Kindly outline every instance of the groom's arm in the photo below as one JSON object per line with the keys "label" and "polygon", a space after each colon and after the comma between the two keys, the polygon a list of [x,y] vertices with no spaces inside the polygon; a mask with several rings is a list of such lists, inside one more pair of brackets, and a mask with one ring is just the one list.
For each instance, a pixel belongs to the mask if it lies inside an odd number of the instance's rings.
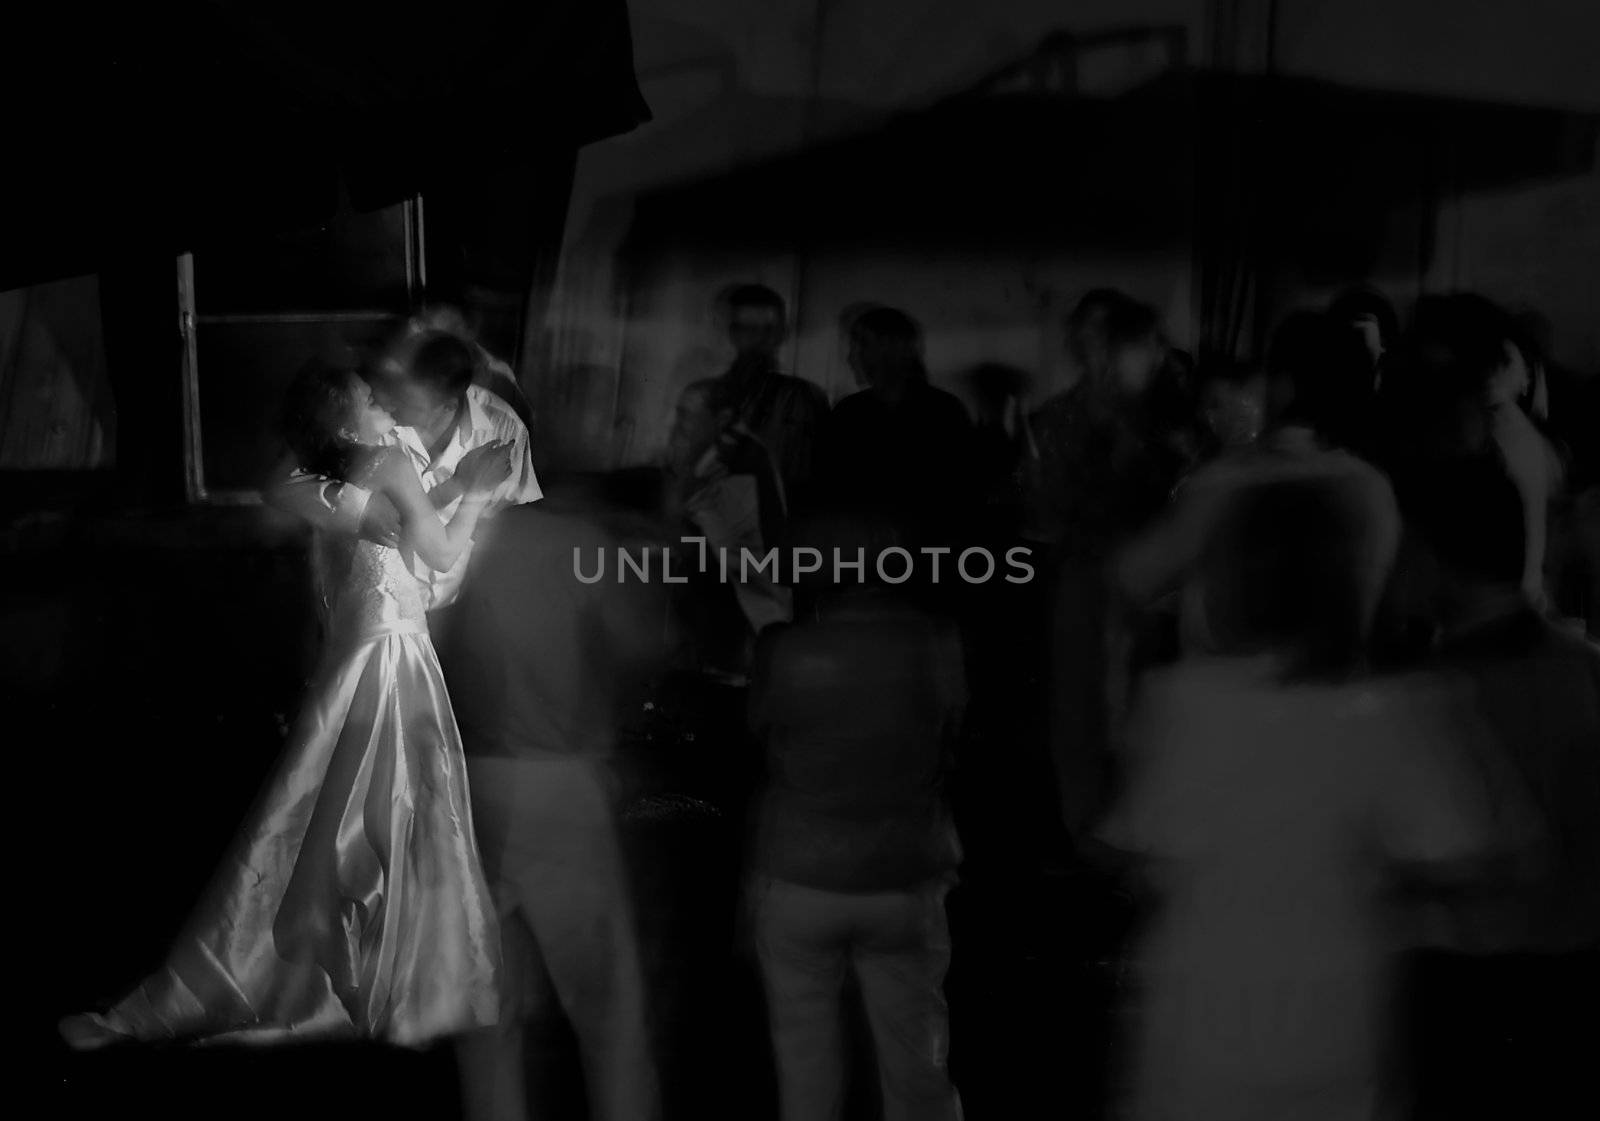
{"label": "groom's arm", "polygon": [[531,456],[524,440],[520,447],[514,441],[496,445],[481,445],[467,452],[462,458],[449,478],[434,485],[427,493],[432,505],[441,513],[463,496],[465,492],[462,482],[467,473],[468,464],[486,454],[504,455],[510,464],[511,474],[492,494],[486,516],[491,516],[506,506],[534,501],[543,496],[534,481],[530,486],[526,480],[532,480]]}
{"label": "groom's arm", "polygon": [[539,501],[543,496],[534,469],[531,452],[531,439],[528,428],[517,422],[510,437],[511,474],[496,492],[494,497],[495,505],[517,505]]}
{"label": "groom's arm", "polygon": [[508,444],[506,452],[509,458],[511,470],[509,476],[496,488],[491,497],[488,513],[492,514],[508,506],[538,502],[543,496],[533,465],[529,432],[517,418],[507,415],[502,417],[494,438]]}

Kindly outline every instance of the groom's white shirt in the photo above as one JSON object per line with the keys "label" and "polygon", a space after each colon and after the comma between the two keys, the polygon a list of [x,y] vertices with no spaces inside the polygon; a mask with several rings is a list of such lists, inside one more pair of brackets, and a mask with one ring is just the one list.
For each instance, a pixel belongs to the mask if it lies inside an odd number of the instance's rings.
{"label": "groom's white shirt", "polygon": [[[498,440],[511,443],[512,474],[494,493],[489,513],[499,507],[536,501],[543,496],[532,465],[530,435],[511,407],[490,391],[474,384],[466,390],[466,408],[448,443],[437,459],[432,459],[414,428],[396,426],[383,442],[404,449],[416,465],[426,491],[450,479],[467,451]],[[351,484],[336,485],[298,472],[285,489],[298,492],[303,486],[310,503],[280,492],[279,505],[303,516],[319,529],[357,535],[371,493]],[[457,598],[472,553],[470,544],[449,572],[433,572],[414,557],[410,558],[413,571],[429,588],[429,609],[447,606]],[[447,521],[459,506],[459,499],[439,511]]]}

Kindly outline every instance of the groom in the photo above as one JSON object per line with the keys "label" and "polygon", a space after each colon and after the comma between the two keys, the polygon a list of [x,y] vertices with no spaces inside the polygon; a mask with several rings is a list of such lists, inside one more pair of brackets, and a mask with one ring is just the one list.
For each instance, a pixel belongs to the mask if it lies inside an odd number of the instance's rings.
{"label": "groom", "polygon": [[[404,450],[417,466],[425,490],[433,490],[500,442],[509,445],[512,473],[494,494],[491,509],[536,501],[543,496],[533,469],[529,432],[510,405],[473,380],[479,364],[471,346],[455,334],[439,330],[408,332],[400,345],[368,375],[376,401],[394,415],[397,425],[385,441]],[[357,486],[308,474],[291,462],[285,462],[263,491],[266,503],[307,522],[320,532],[357,535],[379,544],[393,545],[399,541],[399,515],[392,503]],[[416,574],[429,588],[430,626],[446,622],[438,613],[456,600],[470,559],[470,545],[450,571],[436,573],[417,563]],[[461,500],[457,499],[438,511],[447,521]]]}

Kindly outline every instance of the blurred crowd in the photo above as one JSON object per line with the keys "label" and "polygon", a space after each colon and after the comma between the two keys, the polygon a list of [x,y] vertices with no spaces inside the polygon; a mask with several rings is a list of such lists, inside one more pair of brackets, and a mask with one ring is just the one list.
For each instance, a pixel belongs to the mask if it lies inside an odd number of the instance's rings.
{"label": "blurred crowd", "polygon": [[[486,535],[439,646],[465,738],[485,852],[522,852],[512,877],[528,960],[540,960],[578,1037],[596,1117],[643,1118],[655,1079],[646,1024],[663,1016],[642,970],[618,829],[630,814],[703,813],[734,823],[744,938],[760,966],[784,1119],[839,1117],[852,1054],[844,1002],[860,999],[886,1120],[962,1116],[946,1058],[950,1039],[985,1026],[951,1021],[943,986],[954,953],[945,899],[963,881],[1018,895],[1087,871],[1133,905],[1113,1073],[1115,1110],[1134,1118],[1581,1116],[1600,1098],[1590,1075],[1600,897],[1600,472],[1595,379],[1557,366],[1541,323],[1471,294],[1423,297],[1405,314],[1365,287],[1283,318],[1258,361],[1193,357],[1170,344],[1157,310],[1117,290],[1086,293],[1060,325],[1071,385],[1034,403],[1026,373],[995,363],[970,375],[972,407],[930,382],[919,323],[900,308],[851,307],[839,327],[859,389],[832,405],[815,383],[779,369],[787,308],[771,289],[743,284],[722,298],[734,359],[725,374],[682,389],[663,461],[599,474],[543,477],[545,500],[503,512]],[[973,578],[955,563],[973,550],[994,558],[1023,549],[1028,579]],[[502,758],[546,761],[537,772],[499,773]],[[824,559],[810,571],[785,560],[803,547]]]}

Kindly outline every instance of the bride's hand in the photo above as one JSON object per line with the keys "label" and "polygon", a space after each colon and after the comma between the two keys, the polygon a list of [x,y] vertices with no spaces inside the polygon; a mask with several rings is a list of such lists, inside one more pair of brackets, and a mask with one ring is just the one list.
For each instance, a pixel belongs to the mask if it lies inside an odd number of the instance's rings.
{"label": "bride's hand", "polygon": [[473,460],[464,481],[467,493],[480,497],[487,497],[510,477],[512,472],[512,447],[509,442],[497,441],[474,450],[483,453]]}

